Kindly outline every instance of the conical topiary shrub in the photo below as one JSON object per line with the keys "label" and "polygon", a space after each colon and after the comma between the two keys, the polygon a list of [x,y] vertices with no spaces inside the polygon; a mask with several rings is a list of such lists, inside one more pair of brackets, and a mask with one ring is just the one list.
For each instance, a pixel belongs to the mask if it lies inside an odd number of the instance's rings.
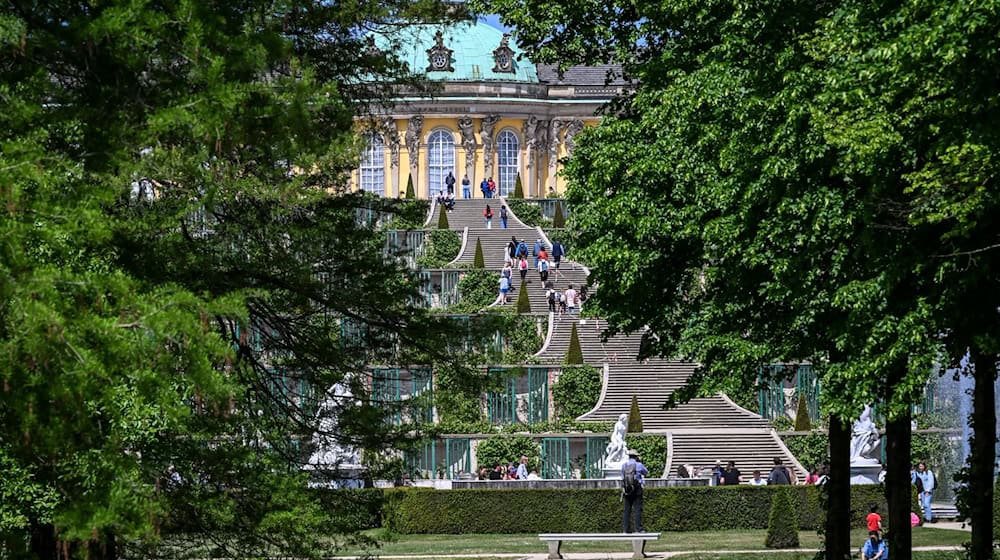
{"label": "conical topiary shrub", "polygon": [[450,227],[447,215],[447,211],[445,207],[439,205],[439,210],[438,229],[449,229]]}
{"label": "conical topiary shrub", "polygon": [[790,488],[779,486],[773,495],[769,519],[769,524],[765,544],[766,548],[797,548],[799,544],[797,518]]}
{"label": "conical topiary shrub", "polygon": [[474,254],[473,267],[477,269],[481,269],[485,268],[483,252],[480,239],[477,237],[476,245]]}
{"label": "conical topiary shrub", "polygon": [[531,310],[527,286],[521,285],[516,303],[516,310],[518,314],[524,314],[531,313]]}
{"label": "conical topiary shrub", "polygon": [[575,322],[573,322],[568,349],[565,359],[565,363],[571,365],[580,365],[584,363],[582,351],[577,330],[577,326]]}
{"label": "conical topiary shrub", "polygon": [[643,433],[643,425],[637,397],[633,394],[628,421],[627,430],[628,433]]}
{"label": "conical topiary shrub", "polygon": [[520,199],[524,198],[522,183],[520,174],[518,173],[515,180],[515,185],[513,193],[512,198]]}
{"label": "conical topiary shrub", "polygon": [[552,228],[565,228],[565,220],[562,209],[562,204],[557,202],[555,208],[552,224]]}
{"label": "conical topiary shrub", "polygon": [[405,199],[414,199],[415,197],[412,174],[411,173],[408,177],[405,193]]}
{"label": "conical topiary shrub", "polygon": [[794,425],[795,431],[811,431],[811,422],[805,397],[802,393],[799,396]]}

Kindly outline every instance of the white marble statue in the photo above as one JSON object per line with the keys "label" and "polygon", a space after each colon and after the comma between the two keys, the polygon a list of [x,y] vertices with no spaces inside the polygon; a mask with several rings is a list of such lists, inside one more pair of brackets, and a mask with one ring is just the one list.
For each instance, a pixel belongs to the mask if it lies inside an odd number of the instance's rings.
{"label": "white marble statue", "polygon": [[879,456],[880,433],[872,420],[872,408],[866,404],[864,410],[857,421],[852,425],[851,464],[864,463],[879,463]]}
{"label": "white marble statue", "polygon": [[321,403],[317,415],[319,422],[319,430],[312,435],[312,442],[315,448],[308,462],[312,468],[337,468],[343,466],[356,466],[360,464],[357,451],[351,447],[341,445],[333,434],[337,432],[339,403],[353,397],[349,387],[341,383],[337,383]]}
{"label": "white marble statue", "polygon": [[628,415],[624,413],[619,416],[612,432],[609,444],[606,448],[605,457],[605,464],[606,468],[613,468],[624,463],[627,457],[627,446],[625,440],[625,436],[627,428]]}

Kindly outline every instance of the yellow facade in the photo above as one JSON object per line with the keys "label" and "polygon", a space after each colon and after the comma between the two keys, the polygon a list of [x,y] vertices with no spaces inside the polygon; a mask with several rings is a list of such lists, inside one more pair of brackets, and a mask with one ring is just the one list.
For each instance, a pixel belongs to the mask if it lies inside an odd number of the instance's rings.
{"label": "yellow facade", "polygon": [[[576,121],[583,126],[593,126],[601,122],[596,118],[562,119],[562,130],[553,130],[551,121],[536,121],[548,127],[548,134],[557,133],[555,139],[548,137],[545,145],[532,147],[525,135],[526,123],[530,117],[522,116],[505,116],[494,113],[494,118],[499,117],[492,130],[493,147],[487,160],[487,148],[483,140],[483,116],[472,116],[475,145],[470,177],[472,197],[482,198],[479,183],[490,174],[499,184],[497,139],[503,131],[510,130],[518,139],[518,156],[517,171],[520,175],[526,198],[543,198],[554,191],[558,195],[564,194],[567,182],[560,172],[563,166],[558,161],[569,156],[570,152],[565,142],[567,138],[566,124]],[[404,116],[382,118],[393,121],[391,125],[385,124],[377,132],[383,139],[383,171],[385,197],[399,197],[404,196],[408,177],[412,174],[416,197],[426,199],[436,195],[443,185],[429,185],[428,173],[430,162],[429,138],[436,131],[442,130],[450,133],[454,146],[454,174],[456,178],[456,196],[462,197],[461,182],[469,163],[459,124],[460,117],[452,115],[437,117],[424,111],[415,166],[411,166],[410,151],[406,143],[409,118]],[[371,119],[358,119],[358,134],[372,134]],[[352,173],[352,189],[361,189],[361,168]],[[388,139],[394,132],[398,138],[396,157],[397,165],[393,165],[393,143]],[[551,159],[555,159],[555,166],[550,166]]]}

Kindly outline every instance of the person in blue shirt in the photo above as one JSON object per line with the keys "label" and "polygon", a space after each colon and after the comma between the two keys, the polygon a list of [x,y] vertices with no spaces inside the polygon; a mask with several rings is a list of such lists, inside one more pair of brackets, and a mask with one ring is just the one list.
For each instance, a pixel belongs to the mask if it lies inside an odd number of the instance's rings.
{"label": "person in blue shirt", "polygon": [[917,487],[920,504],[923,510],[925,520],[928,522],[933,522],[932,516],[931,503],[933,492],[936,487],[936,479],[933,473],[927,469],[926,463],[921,462],[917,464],[914,482],[919,481]]}
{"label": "person in blue shirt", "polygon": [[869,534],[870,538],[867,540],[862,548],[862,560],[886,560],[889,555],[887,543],[879,537],[879,531],[871,531]]}
{"label": "person in blue shirt", "polygon": [[624,507],[623,512],[623,533],[631,533],[629,523],[631,518],[633,521],[632,526],[638,534],[644,532],[642,524],[643,494],[643,477],[648,475],[648,469],[640,462],[638,453],[635,449],[630,449],[626,452],[629,458],[622,466],[622,475],[624,476],[630,464],[634,464],[636,479],[638,483],[638,488],[631,494],[623,494]]}

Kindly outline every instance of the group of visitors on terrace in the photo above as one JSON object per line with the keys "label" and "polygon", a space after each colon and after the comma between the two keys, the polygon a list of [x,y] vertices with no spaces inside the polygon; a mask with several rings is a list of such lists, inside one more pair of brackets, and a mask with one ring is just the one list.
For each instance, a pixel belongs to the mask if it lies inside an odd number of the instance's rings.
{"label": "group of visitors on terrace", "polygon": [[578,310],[586,298],[586,290],[584,286],[579,293],[570,284],[564,294],[556,291],[554,280],[550,280],[550,275],[554,269],[557,276],[561,260],[565,253],[564,247],[557,240],[552,244],[551,255],[548,247],[541,238],[536,239],[529,252],[528,243],[524,240],[519,240],[513,235],[504,250],[504,263],[499,280],[499,291],[504,304],[509,303],[509,294],[516,290],[514,270],[520,275],[520,285],[524,290],[531,282],[527,277],[529,269],[529,258],[533,259],[534,264],[533,269],[538,272],[540,285],[545,290],[550,312],[555,312],[558,304],[559,312]]}
{"label": "group of visitors on terrace", "polygon": [[488,480],[492,481],[501,480],[541,480],[536,470],[529,470],[527,465],[528,461],[527,456],[522,455],[519,462],[516,466],[512,463],[496,463],[490,468],[484,466],[480,468],[478,475],[478,480]]}

